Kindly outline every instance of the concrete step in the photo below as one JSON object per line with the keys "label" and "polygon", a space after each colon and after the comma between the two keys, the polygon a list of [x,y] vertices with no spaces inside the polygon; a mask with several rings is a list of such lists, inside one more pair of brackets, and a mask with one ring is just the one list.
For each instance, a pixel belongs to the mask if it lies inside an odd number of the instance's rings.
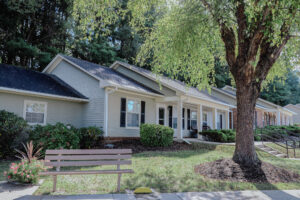
{"label": "concrete step", "polygon": [[257,145],[255,146],[262,150],[272,155],[277,156],[275,157],[287,158],[287,155],[282,153],[283,152],[280,152],[270,147],[263,145]]}
{"label": "concrete step", "polygon": [[287,158],[287,155],[285,154],[277,154],[276,156],[278,157]]}
{"label": "concrete step", "polygon": [[268,153],[275,154],[273,155],[282,154],[280,152],[273,150],[272,151],[268,151]]}

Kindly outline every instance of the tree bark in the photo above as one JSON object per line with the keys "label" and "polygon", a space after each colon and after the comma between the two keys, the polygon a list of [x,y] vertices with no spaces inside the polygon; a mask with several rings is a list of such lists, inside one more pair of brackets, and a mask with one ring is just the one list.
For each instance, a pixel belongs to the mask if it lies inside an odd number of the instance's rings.
{"label": "tree bark", "polygon": [[255,83],[246,83],[244,78],[243,80],[237,81],[237,89],[236,93],[237,101],[237,116],[236,139],[236,146],[233,158],[234,161],[242,165],[252,167],[259,165],[261,163],[256,153],[254,143],[253,125],[255,108],[256,101],[259,95],[259,91]]}

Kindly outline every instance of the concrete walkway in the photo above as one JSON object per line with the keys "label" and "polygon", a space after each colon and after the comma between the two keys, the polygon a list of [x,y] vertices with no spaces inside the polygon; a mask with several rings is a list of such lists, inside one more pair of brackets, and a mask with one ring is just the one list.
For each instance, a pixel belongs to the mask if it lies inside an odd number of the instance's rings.
{"label": "concrete walkway", "polygon": [[[74,200],[134,200],[300,200],[300,190],[285,190],[281,191],[275,190],[270,190],[268,191],[239,191],[217,192],[199,192],[177,193],[165,193],[159,194],[159,193],[151,195],[144,195],[136,196],[129,194],[114,194],[92,195],[64,195],[42,196],[31,196],[29,195],[15,199],[20,200]],[[9,200],[8,197],[4,199]]]}

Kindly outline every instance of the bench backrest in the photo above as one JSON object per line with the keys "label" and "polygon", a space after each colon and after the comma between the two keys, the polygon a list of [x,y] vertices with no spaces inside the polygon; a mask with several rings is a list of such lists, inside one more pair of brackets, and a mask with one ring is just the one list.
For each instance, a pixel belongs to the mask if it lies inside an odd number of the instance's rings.
{"label": "bench backrest", "polygon": [[73,166],[89,166],[110,165],[116,165],[119,169],[121,165],[131,165],[131,158],[132,150],[130,149],[79,149],[69,150],[63,149],[61,150],[46,150],[45,161],[45,166],[57,167],[55,168],[59,169],[60,167]]}

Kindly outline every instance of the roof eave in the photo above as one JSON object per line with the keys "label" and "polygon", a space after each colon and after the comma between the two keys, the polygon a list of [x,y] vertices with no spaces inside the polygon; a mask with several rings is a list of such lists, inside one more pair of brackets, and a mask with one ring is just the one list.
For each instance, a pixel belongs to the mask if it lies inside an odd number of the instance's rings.
{"label": "roof eave", "polygon": [[36,92],[25,90],[10,88],[4,87],[0,87],[0,92],[4,92],[14,94],[24,94],[24,95],[40,97],[45,98],[55,99],[68,101],[79,102],[89,102],[89,99],[79,98],[75,97],[71,97],[59,95],[50,94],[46,93]]}

